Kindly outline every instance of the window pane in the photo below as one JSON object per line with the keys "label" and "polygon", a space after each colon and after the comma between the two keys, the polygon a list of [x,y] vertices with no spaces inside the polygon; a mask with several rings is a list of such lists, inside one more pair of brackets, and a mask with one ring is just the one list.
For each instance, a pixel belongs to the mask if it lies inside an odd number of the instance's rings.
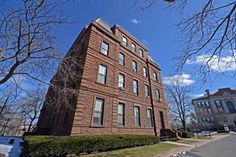
{"label": "window pane", "polygon": [[141,48],[139,51],[140,55],[140,57],[144,57],[143,50]]}
{"label": "window pane", "polygon": [[135,45],[132,43],[131,47],[133,52],[136,52],[136,45]]}
{"label": "window pane", "polygon": [[119,87],[124,87],[125,83],[124,85],[125,81],[125,76],[123,74],[119,74]]}
{"label": "window pane", "polygon": [[100,83],[105,84],[106,82],[106,73],[107,67],[102,65],[99,65],[99,71],[98,80],[96,80]]}
{"label": "window pane", "polygon": [[93,124],[98,125],[102,125],[103,123],[103,116],[104,104],[104,100],[102,99],[96,99],[96,100],[93,116]]}
{"label": "window pane", "polygon": [[125,122],[125,109],[123,108],[125,108],[124,104],[120,103],[118,105],[118,124],[124,126]]}
{"label": "window pane", "polygon": [[149,86],[147,85],[145,85],[145,92],[146,96],[149,96]]}
{"label": "window pane", "polygon": [[236,113],[236,110],[234,105],[232,101],[228,101],[226,102],[229,112],[232,113]]}
{"label": "window pane", "polygon": [[137,80],[133,80],[133,91],[137,96],[138,94],[138,81]]}
{"label": "window pane", "polygon": [[109,45],[107,43],[103,42],[102,45],[101,49],[101,53],[105,54],[103,55],[108,55],[108,53]]}
{"label": "window pane", "polygon": [[132,70],[136,72],[137,70],[137,62],[136,61],[132,61]]}
{"label": "window pane", "polygon": [[158,81],[157,78],[157,73],[153,73],[154,80],[157,82]]}
{"label": "window pane", "polygon": [[143,67],[143,74],[146,78],[147,76],[147,68],[145,67]]}
{"label": "window pane", "polygon": [[156,89],[156,93],[157,99],[160,99],[160,94],[159,89]]}
{"label": "window pane", "polygon": [[100,99],[96,99],[95,111],[97,111],[101,112],[103,107],[103,101],[105,100]]}
{"label": "window pane", "polygon": [[119,104],[118,107],[118,114],[123,114],[123,106],[124,108],[123,104]]}
{"label": "window pane", "polygon": [[128,38],[123,37],[122,40],[122,44],[123,42],[126,46],[128,44],[127,39]]}
{"label": "window pane", "polygon": [[123,65],[124,65],[124,58],[125,60],[124,54],[120,53],[119,54],[119,63]]}
{"label": "window pane", "polygon": [[136,127],[140,127],[141,126],[140,119],[140,108],[138,107],[134,107],[134,113],[135,121],[135,125]]}
{"label": "window pane", "polygon": [[147,116],[148,122],[150,127],[153,127],[153,122],[152,111],[153,110],[149,109],[147,111]]}
{"label": "window pane", "polygon": [[106,73],[106,66],[100,65],[99,68],[99,73],[105,75]]}

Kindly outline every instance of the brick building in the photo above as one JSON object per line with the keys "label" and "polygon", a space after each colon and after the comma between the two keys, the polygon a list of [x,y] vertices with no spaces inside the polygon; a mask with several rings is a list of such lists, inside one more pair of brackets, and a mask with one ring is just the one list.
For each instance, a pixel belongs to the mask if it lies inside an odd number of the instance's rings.
{"label": "brick building", "polygon": [[210,93],[208,89],[206,92],[204,96],[196,98],[191,101],[194,106],[198,120],[198,123],[206,130],[221,130],[227,127],[230,129],[236,129],[236,90],[235,90],[228,88],[223,88],[219,89],[216,93]]}
{"label": "brick building", "polygon": [[164,96],[161,76],[159,67],[151,58],[148,54],[147,48],[120,26],[116,24],[112,27],[99,18],[83,29],[66,55],[57,72],[51,80],[51,85],[48,90],[44,105],[41,111],[37,126],[37,133],[42,134],[65,135],[109,134],[139,134],[160,135],[160,129],[169,128],[166,102]]}

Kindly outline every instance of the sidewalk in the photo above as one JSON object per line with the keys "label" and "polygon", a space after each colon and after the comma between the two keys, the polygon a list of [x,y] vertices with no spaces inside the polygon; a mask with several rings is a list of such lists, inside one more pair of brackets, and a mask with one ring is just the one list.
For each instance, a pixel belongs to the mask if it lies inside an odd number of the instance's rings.
{"label": "sidewalk", "polygon": [[160,154],[158,154],[154,157],[176,157],[181,154],[186,154],[186,152],[191,150],[191,149],[199,147],[208,143],[211,143],[217,140],[230,136],[230,134],[225,135],[221,135],[217,134],[218,135],[214,135],[210,138],[198,138],[182,139],[186,141],[189,140],[193,140],[198,141],[195,143],[187,144],[176,142],[166,141],[162,143],[166,143],[173,144],[180,146],[179,147],[173,148],[171,149],[167,152]]}

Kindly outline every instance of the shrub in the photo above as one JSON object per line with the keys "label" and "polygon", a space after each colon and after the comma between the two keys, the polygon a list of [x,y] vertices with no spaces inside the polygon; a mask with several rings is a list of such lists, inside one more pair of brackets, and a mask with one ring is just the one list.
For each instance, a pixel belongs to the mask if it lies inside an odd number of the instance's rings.
{"label": "shrub", "polygon": [[190,138],[194,136],[193,132],[189,131],[182,131],[181,134],[182,138]]}
{"label": "shrub", "polygon": [[160,139],[156,136],[142,135],[103,135],[99,136],[24,136],[24,144],[22,156],[27,157],[63,157],[69,154],[76,154],[96,152],[106,151],[131,147],[140,146],[158,143]]}
{"label": "shrub", "polygon": [[231,131],[222,130],[218,130],[217,133],[229,133]]}

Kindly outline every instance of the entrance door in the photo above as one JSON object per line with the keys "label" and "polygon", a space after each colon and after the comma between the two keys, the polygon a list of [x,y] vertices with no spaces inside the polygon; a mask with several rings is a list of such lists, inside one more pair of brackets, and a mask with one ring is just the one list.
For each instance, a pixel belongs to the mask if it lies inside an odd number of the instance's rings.
{"label": "entrance door", "polygon": [[163,113],[164,112],[160,111],[160,119],[161,125],[161,129],[165,129],[165,125]]}

